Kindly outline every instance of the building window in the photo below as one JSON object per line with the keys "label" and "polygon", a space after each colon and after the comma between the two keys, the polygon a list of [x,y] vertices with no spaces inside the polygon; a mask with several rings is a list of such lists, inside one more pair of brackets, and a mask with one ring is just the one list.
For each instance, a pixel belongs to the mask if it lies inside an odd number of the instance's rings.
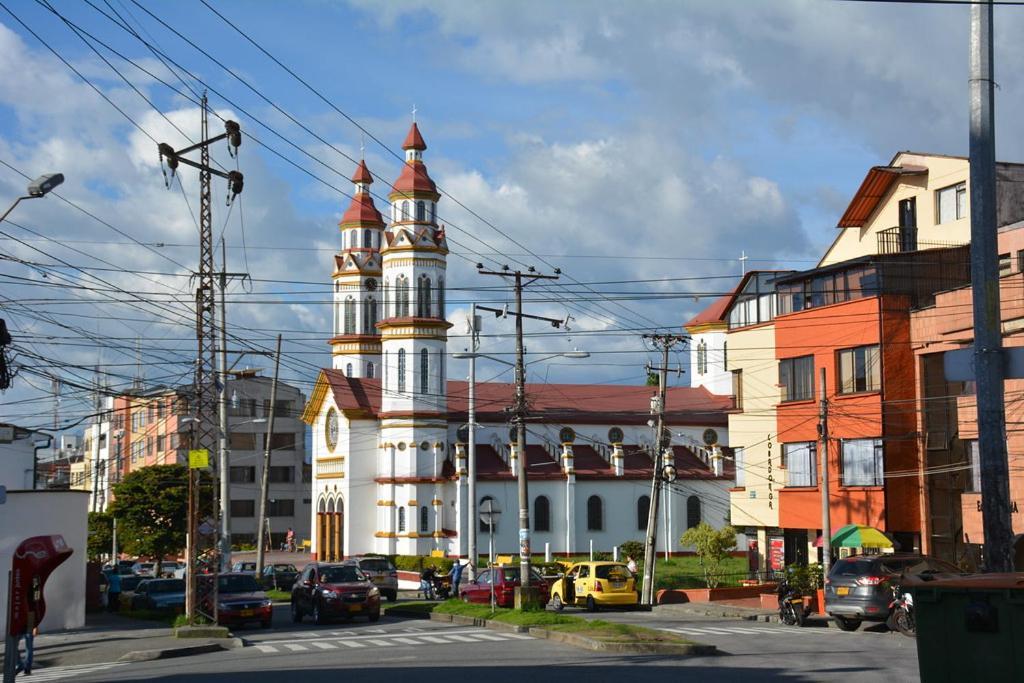
{"label": "building window", "polygon": [[[492,531],[497,532],[497,527],[496,520],[490,524],[486,521],[483,515],[480,515],[479,522],[479,532],[488,533]],[[491,501],[492,507],[494,504],[494,498],[490,496],[485,496],[480,499],[478,510],[484,509],[484,505],[487,501]]]}
{"label": "building window", "polygon": [[397,521],[399,533],[404,533],[406,529],[406,514],[405,507],[400,506],[397,510],[398,521]]}
{"label": "building window", "polygon": [[410,216],[410,201],[402,201],[402,221],[409,220]]}
{"label": "building window", "polygon": [[232,518],[251,518],[255,517],[255,500],[246,500],[232,499],[230,502],[230,514]]}
{"label": "building window", "polygon": [[388,388],[388,375],[389,351],[385,351],[383,355],[383,366],[382,370],[383,376],[383,385],[385,390],[389,389]]}
{"label": "building window", "polygon": [[429,277],[424,275],[420,277],[417,285],[416,308],[416,315],[423,318],[430,317],[431,313],[431,282]]}
{"label": "building window", "polygon": [[370,297],[366,300],[363,320],[364,324],[363,329],[363,334],[374,334],[378,317],[376,298]]}
{"label": "building window", "polygon": [[969,476],[967,482],[966,491],[980,493],[981,491],[981,477],[980,454],[979,446],[977,440],[971,440],[966,442],[967,454],[970,468],[968,472]]}
{"label": "building window", "polygon": [[814,398],[813,382],[814,366],[814,359],[812,355],[780,360],[779,375],[783,401],[789,401],[810,400]]}
{"label": "building window", "polygon": [[429,219],[431,223],[435,223],[435,214],[436,204],[433,202],[429,202]]}
{"label": "building window", "polygon": [[372,231],[366,228],[363,233],[363,248],[372,248]]}
{"label": "building window", "polygon": [[637,524],[637,529],[641,531],[647,531],[648,518],[650,509],[650,498],[646,494],[638,498],[636,506]]}
{"label": "building window", "polygon": [[438,302],[437,307],[438,312],[437,317],[442,319],[446,319],[445,300],[445,286],[443,278],[439,278],[437,288],[437,298]]}
{"label": "building window", "polygon": [[382,304],[383,308],[383,318],[388,318],[391,307],[391,303],[389,297],[390,287],[388,278],[385,278],[383,284],[383,300]]}
{"label": "building window", "polygon": [[701,502],[699,497],[695,495],[692,495],[687,498],[686,508],[687,512],[687,529],[697,527],[701,523],[702,519]]}
{"label": "building window", "polygon": [[343,334],[355,334],[355,299],[349,295],[344,302],[343,313],[344,320],[343,325]]}
{"label": "building window", "polygon": [[366,369],[366,377],[370,379],[374,379],[374,364],[371,362],[367,362]]}
{"label": "building window", "polygon": [[409,317],[409,283],[407,279],[403,274],[396,278],[395,288],[396,300],[396,317]]}
{"label": "building window", "polygon": [[158,453],[166,450],[166,439],[165,435],[158,435],[156,438],[156,449]]}
{"label": "building window", "polygon": [[1002,277],[1011,274],[1012,270],[1012,266],[1011,255],[1008,253],[998,254],[998,265],[999,277]]}
{"label": "building window", "polygon": [[348,363],[347,365],[346,363],[346,368],[345,373],[346,377],[353,377],[353,365],[352,363]]}
{"label": "building window", "polygon": [[398,362],[397,373],[398,377],[397,388],[398,393],[405,393],[406,381],[405,375],[406,373],[406,353],[405,349],[399,349],[398,354]]}
{"label": "building window", "polygon": [[733,454],[734,458],[735,472],[735,487],[745,487],[745,472],[744,451],[743,447],[736,447]]}
{"label": "building window", "polygon": [[881,389],[880,369],[880,357],[878,344],[839,351],[839,381],[840,393],[845,394],[869,391],[876,391]]}
{"label": "building window", "polygon": [[601,498],[596,495],[591,495],[587,501],[587,525],[588,531],[601,531],[603,528],[603,504]]}
{"label": "building window", "polygon": [[294,499],[270,499],[267,504],[267,517],[294,517]]}
{"label": "building window", "polygon": [[426,209],[424,201],[416,201],[416,221],[426,221]]}
{"label": "building window", "polygon": [[734,400],[735,408],[739,410],[743,410],[743,377],[742,370],[731,370],[732,380],[732,393]]}
{"label": "building window", "polygon": [[801,487],[811,487],[817,485],[816,463],[817,461],[816,442],[800,442],[783,444],[782,455],[782,464],[788,471],[786,486]]}
{"label": "building window", "polygon": [[842,486],[879,486],[883,485],[884,467],[883,444],[881,439],[842,440]]}
{"label": "building window", "polygon": [[269,483],[290,483],[294,482],[294,468],[291,466],[270,466],[268,474],[268,479]]}
{"label": "building window", "polygon": [[422,349],[420,353],[420,385],[419,390],[421,394],[425,395],[429,393],[429,353],[427,349]]}
{"label": "building window", "polygon": [[[291,432],[276,432],[272,435],[271,442],[271,449],[276,451],[279,450],[295,450],[295,433]],[[281,415],[280,410],[277,415]]]}
{"label": "building window", "polygon": [[722,355],[722,366],[723,370],[728,370],[727,342],[723,342]]}
{"label": "building window", "polygon": [[255,483],[256,477],[255,466],[230,466],[230,483]]}
{"label": "building window", "polygon": [[707,371],[707,344],[702,339],[697,346],[697,374],[704,375]]}
{"label": "building window", "polygon": [[429,529],[429,511],[427,506],[422,506],[420,509],[420,533],[427,533]]}
{"label": "building window", "polygon": [[534,531],[541,532],[550,532],[550,500],[545,496],[538,496],[534,502]]}
{"label": "building window", "polygon": [[937,190],[936,194],[937,212],[937,225],[966,217],[966,183],[958,183],[958,184]]}

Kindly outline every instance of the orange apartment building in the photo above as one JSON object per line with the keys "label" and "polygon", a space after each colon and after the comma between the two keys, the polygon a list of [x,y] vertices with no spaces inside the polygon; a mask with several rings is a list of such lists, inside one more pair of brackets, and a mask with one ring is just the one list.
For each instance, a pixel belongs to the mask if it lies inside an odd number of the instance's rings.
{"label": "orange apartment building", "polygon": [[775,319],[775,353],[779,363],[780,402],[777,407],[777,459],[785,474],[779,494],[779,524],[784,538],[786,563],[814,561],[820,555],[822,518],[818,451],[821,372],[825,374],[829,437],[828,460],[830,522],[833,530],[850,523],[869,525],[891,534],[903,550],[921,549],[921,487],[917,477],[919,461],[910,309],[934,301],[934,292],[960,286],[969,281],[967,247],[865,256],[777,279],[778,313]]}

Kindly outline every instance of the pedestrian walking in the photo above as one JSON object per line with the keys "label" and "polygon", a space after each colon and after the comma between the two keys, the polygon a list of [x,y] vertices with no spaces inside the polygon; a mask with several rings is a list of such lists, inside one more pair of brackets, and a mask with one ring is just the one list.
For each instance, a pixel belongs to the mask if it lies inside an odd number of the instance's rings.
{"label": "pedestrian walking", "polygon": [[119,609],[119,600],[121,592],[121,577],[119,573],[119,568],[115,565],[114,569],[108,577],[108,611],[116,613]]}
{"label": "pedestrian walking", "polygon": [[451,581],[451,593],[452,597],[459,597],[459,586],[464,568],[459,559],[456,558],[449,573]]}
{"label": "pedestrian walking", "polygon": [[627,569],[635,575],[637,573],[638,569],[637,563],[633,557],[627,554]]}
{"label": "pedestrian walking", "polygon": [[420,578],[420,588],[423,595],[424,599],[430,600],[434,599],[434,589],[433,582],[435,574],[435,570],[433,566],[428,566],[422,570]]}
{"label": "pedestrian walking", "polygon": [[295,536],[293,528],[289,527],[287,530],[283,549],[289,552],[295,552],[296,548],[295,543]]}
{"label": "pedestrian walking", "polygon": [[27,675],[31,675],[34,655],[34,638],[38,631],[38,611],[42,604],[41,584],[38,577],[33,577],[28,595],[26,631],[23,636],[25,643],[25,654],[22,658],[19,641],[16,668],[16,673],[23,672]]}

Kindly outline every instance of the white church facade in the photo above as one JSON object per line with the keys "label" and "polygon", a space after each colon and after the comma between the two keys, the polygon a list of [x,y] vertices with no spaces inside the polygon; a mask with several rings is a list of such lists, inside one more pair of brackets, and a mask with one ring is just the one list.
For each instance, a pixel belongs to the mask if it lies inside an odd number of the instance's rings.
{"label": "white church facade", "polygon": [[[390,191],[387,225],[369,193],[372,176],[362,161],[353,178],[356,193],[340,224],[342,249],[334,258],[334,330],[331,367],[320,372],[302,418],[312,429],[312,551],[317,559],[330,561],[364,553],[425,555],[437,550],[451,556],[466,556],[470,510],[468,495],[469,457],[476,457],[477,503],[490,498],[504,513],[493,528],[495,552],[518,551],[516,459],[526,456],[533,550],[557,553],[603,551],[644,536],[652,477],[650,407],[654,387],[611,385],[527,385],[531,419],[525,454],[516,453],[506,409],[513,401],[512,385],[492,382],[476,384],[476,453],[467,447],[468,384],[446,379],[448,322],[445,317],[445,270],[448,251],[444,228],[437,220],[438,192],[421,158],[427,146],[414,122],[404,143],[405,165]],[[673,459],[680,476],[667,490],[661,523],[659,550],[679,551],[678,538],[686,528],[704,520],[719,528],[728,522],[729,493],[734,481],[727,429],[732,397],[710,392],[708,387],[680,387],[668,389],[666,421],[674,440],[666,456]],[[491,529],[480,525],[477,549],[486,553]]]}

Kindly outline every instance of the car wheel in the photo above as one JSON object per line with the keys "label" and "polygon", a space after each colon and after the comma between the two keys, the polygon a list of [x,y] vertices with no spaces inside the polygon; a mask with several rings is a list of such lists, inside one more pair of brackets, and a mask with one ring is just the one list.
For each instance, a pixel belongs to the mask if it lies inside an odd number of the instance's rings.
{"label": "car wheel", "polygon": [[559,612],[563,610],[565,606],[559,594],[555,593],[552,597],[551,602],[552,607],[554,610]]}
{"label": "car wheel", "polygon": [[595,612],[599,609],[593,596],[587,596],[586,603],[586,608],[588,612]]}
{"label": "car wheel", "polygon": [[397,591],[390,591],[385,594],[386,600],[390,602],[395,602],[397,599]]}
{"label": "car wheel", "polygon": [[792,604],[787,601],[783,603],[780,609],[780,621],[787,626],[791,626],[797,623],[797,616]]}
{"label": "car wheel", "polygon": [[857,630],[861,624],[861,619],[849,618],[833,615],[834,622],[839,629],[846,632],[852,632]]}
{"label": "car wheel", "polygon": [[378,610],[369,614],[368,617],[370,622],[375,622],[379,621],[381,614],[379,608]]}
{"label": "car wheel", "polygon": [[325,622],[325,617],[322,611],[320,602],[314,602],[312,617],[313,615],[313,620],[316,625],[323,625]]}
{"label": "car wheel", "polygon": [[470,598],[468,593],[466,593],[462,595],[462,601],[467,604],[471,602]]}
{"label": "car wheel", "polygon": [[302,612],[296,600],[291,601],[291,617],[293,623],[301,623],[303,616]]}

